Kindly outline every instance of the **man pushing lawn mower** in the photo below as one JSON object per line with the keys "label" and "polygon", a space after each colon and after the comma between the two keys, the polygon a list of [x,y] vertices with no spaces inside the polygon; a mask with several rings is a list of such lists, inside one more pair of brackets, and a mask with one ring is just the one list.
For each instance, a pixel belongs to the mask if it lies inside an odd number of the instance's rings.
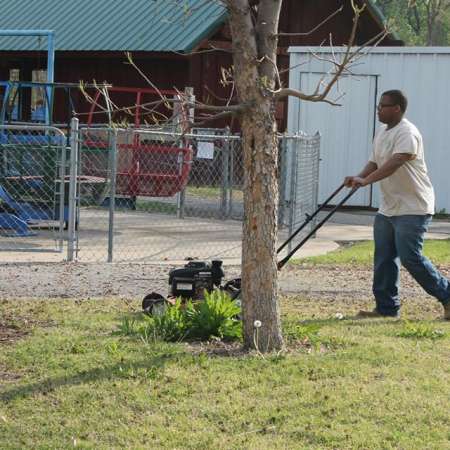
{"label": "man pushing lawn mower", "polygon": [[400,303],[398,294],[400,262],[427,293],[435,297],[444,307],[444,319],[450,320],[450,281],[442,275],[422,253],[424,235],[434,213],[434,190],[429,178],[425,161],[422,136],[416,127],[404,117],[407,106],[407,98],[400,90],[391,90],[383,93],[377,107],[379,121],[384,123],[377,132],[374,139],[372,155],[364,169],[356,176],[347,176],[344,181],[345,186],[355,188],[366,186],[380,181],[381,203],[374,222],[374,240],[375,244],[373,290],[376,305],[373,311],[360,311],[358,317],[363,318],[386,317],[399,317]]}

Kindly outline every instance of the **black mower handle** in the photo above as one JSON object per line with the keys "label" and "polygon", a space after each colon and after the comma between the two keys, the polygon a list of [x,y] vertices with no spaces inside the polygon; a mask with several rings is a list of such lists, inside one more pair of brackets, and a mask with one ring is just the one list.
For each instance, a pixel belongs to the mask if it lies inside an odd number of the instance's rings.
{"label": "black mower handle", "polygon": [[[277,266],[279,271],[283,267],[298,250],[316,233],[341,206],[360,188],[358,187],[354,187],[326,216],[322,221],[320,221],[296,247],[285,257],[280,261],[279,261]],[[342,184],[326,201],[314,214],[308,217],[313,218],[324,206],[327,203],[345,186]],[[312,219],[309,219],[288,239],[278,251],[282,248],[302,229]]]}
{"label": "black mower handle", "polygon": [[303,229],[309,222],[311,222],[314,217],[327,206],[330,201],[343,189],[345,185],[343,184],[337,188],[322,204],[312,215],[306,214],[306,220],[277,250],[277,254],[281,252]]}

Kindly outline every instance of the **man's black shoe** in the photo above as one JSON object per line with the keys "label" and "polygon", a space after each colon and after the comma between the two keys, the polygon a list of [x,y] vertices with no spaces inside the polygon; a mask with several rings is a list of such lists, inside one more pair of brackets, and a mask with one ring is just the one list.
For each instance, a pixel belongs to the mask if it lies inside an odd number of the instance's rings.
{"label": "man's black shoe", "polygon": [[400,313],[398,312],[392,315],[393,314],[389,315],[382,314],[376,309],[375,309],[371,311],[366,311],[362,310],[355,316],[357,319],[374,318],[390,318],[399,319],[400,317]]}

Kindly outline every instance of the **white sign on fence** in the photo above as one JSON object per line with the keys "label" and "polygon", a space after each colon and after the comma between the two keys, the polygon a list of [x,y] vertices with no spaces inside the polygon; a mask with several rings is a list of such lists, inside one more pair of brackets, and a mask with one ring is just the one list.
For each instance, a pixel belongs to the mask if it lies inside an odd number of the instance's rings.
{"label": "white sign on fence", "polygon": [[213,159],[214,157],[214,143],[210,142],[204,142],[200,141],[199,143],[198,141],[197,154],[197,158],[202,159]]}

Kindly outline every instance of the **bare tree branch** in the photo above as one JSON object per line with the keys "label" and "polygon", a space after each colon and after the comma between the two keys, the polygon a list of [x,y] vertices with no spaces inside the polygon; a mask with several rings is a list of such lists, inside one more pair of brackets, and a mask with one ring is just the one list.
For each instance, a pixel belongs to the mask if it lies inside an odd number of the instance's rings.
{"label": "bare tree branch", "polygon": [[310,35],[319,29],[333,18],[338,14],[343,11],[344,6],[342,4],[342,6],[331,14],[320,23],[309,31],[308,32],[294,33],[286,33],[282,32],[277,34],[279,38],[280,37],[299,36],[306,36]]}
{"label": "bare tree branch", "polygon": [[337,61],[333,46],[331,48],[332,59],[325,58],[312,54],[315,58],[324,60],[332,64],[335,69],[327,75],[333,76],[322,91],[324,76],[319,82],[313,94],[305,94],[297,90],[285,88],[274,92],[274,97],[279,100],[288,96],[292,96],[303,100],[315,102],[324,102],[336,105],[340,105],[334,101],[326,99],[332,88],[337,82],[340,76],[346,73],[350,73],[350,69],[352,64],[363,55],[362,51],[372,44],[380,42],[387,34],[387,30],[384,30],[354,50],[352,46],[354,42],[358,23],[361,14],[364,8],[359,8],[352,2],[355,14],[349,41],[341,61]]}
{"label": "bare tree branch", "polygon": [[[253,20],[258,41],[251,36],[242,36],[246,43],[233,39],[234,51],[241,52],[244,47],[247,51],[245,58],[249,67],[257,67],[261,83],[262,91],[268,92],[275,102],[291,96],[307,101],[323,102],[338,106],[338,101],[342,95],[335,99],[328,98],[332,88],[343,74],[352,74],[351,70],[357,60],[363,56],[363,50],[374,43],[380,42],[387,34],[385,30],[355,49],[353,45],[360,16],[366,6],[359,8],[355,5],[354,0],[350,0],[354,13],[353,23],[348,43],[342,57],[338,58],[333,47],[332,37],[330,35],[331,58],[325,58],[311,52],[315,58],[329,62],[332,66],[329,72],[322,77],[312,93],[308,94],[291,88],[283,88],[280,74],[293,69],[294,66],[280,72],[275,61],[278,37],[311,34],[342,11],[344,7],[340,7],[319,24],[307,33],[277,33],[279,16],[282,0],[260,0],[257,9],[253,9],[246,0],[216,0],[228,7],[243,24],[236,23],[235,26],[248,26],[253,27]],[[235,93],[234,71],[227,72],[222,71],[223,84],[232,86],[228,99],[221,99],[226,104],[218,105],[211,105],[197,100],[193,102],[186,98],[183,92],[178,91],[177,98],[168,98],[134,62],[131,53],[126,53],[128,62],[158,94],[159,100],[143,104],[124,107],[120,108],[112,102],[107,93],[102,92],[107,107],[96,104],[99,109],[98,114],[111,114],[111,109],[116,113],[124,113],[132,116],[138,107],[142,110],[141,117],[151,117],[154,122],[160,119],[169,119],[159,109],[163,106],[169,110],[174,110],[174,103],[181,104],[183,108],[194,108],[199,111],[208,112],[212,114],[200,114],[201,124],[207,121],[220,119],[241,114],[254,106],[255,99],[248,99],[236,104],[231,104]],[[191,52],[193,53],[207,53],[216,49]],[[95,100],[86,93],[86,98],[94,104]],[[331,77],[330,81],[326,81],[327,76]]]}

